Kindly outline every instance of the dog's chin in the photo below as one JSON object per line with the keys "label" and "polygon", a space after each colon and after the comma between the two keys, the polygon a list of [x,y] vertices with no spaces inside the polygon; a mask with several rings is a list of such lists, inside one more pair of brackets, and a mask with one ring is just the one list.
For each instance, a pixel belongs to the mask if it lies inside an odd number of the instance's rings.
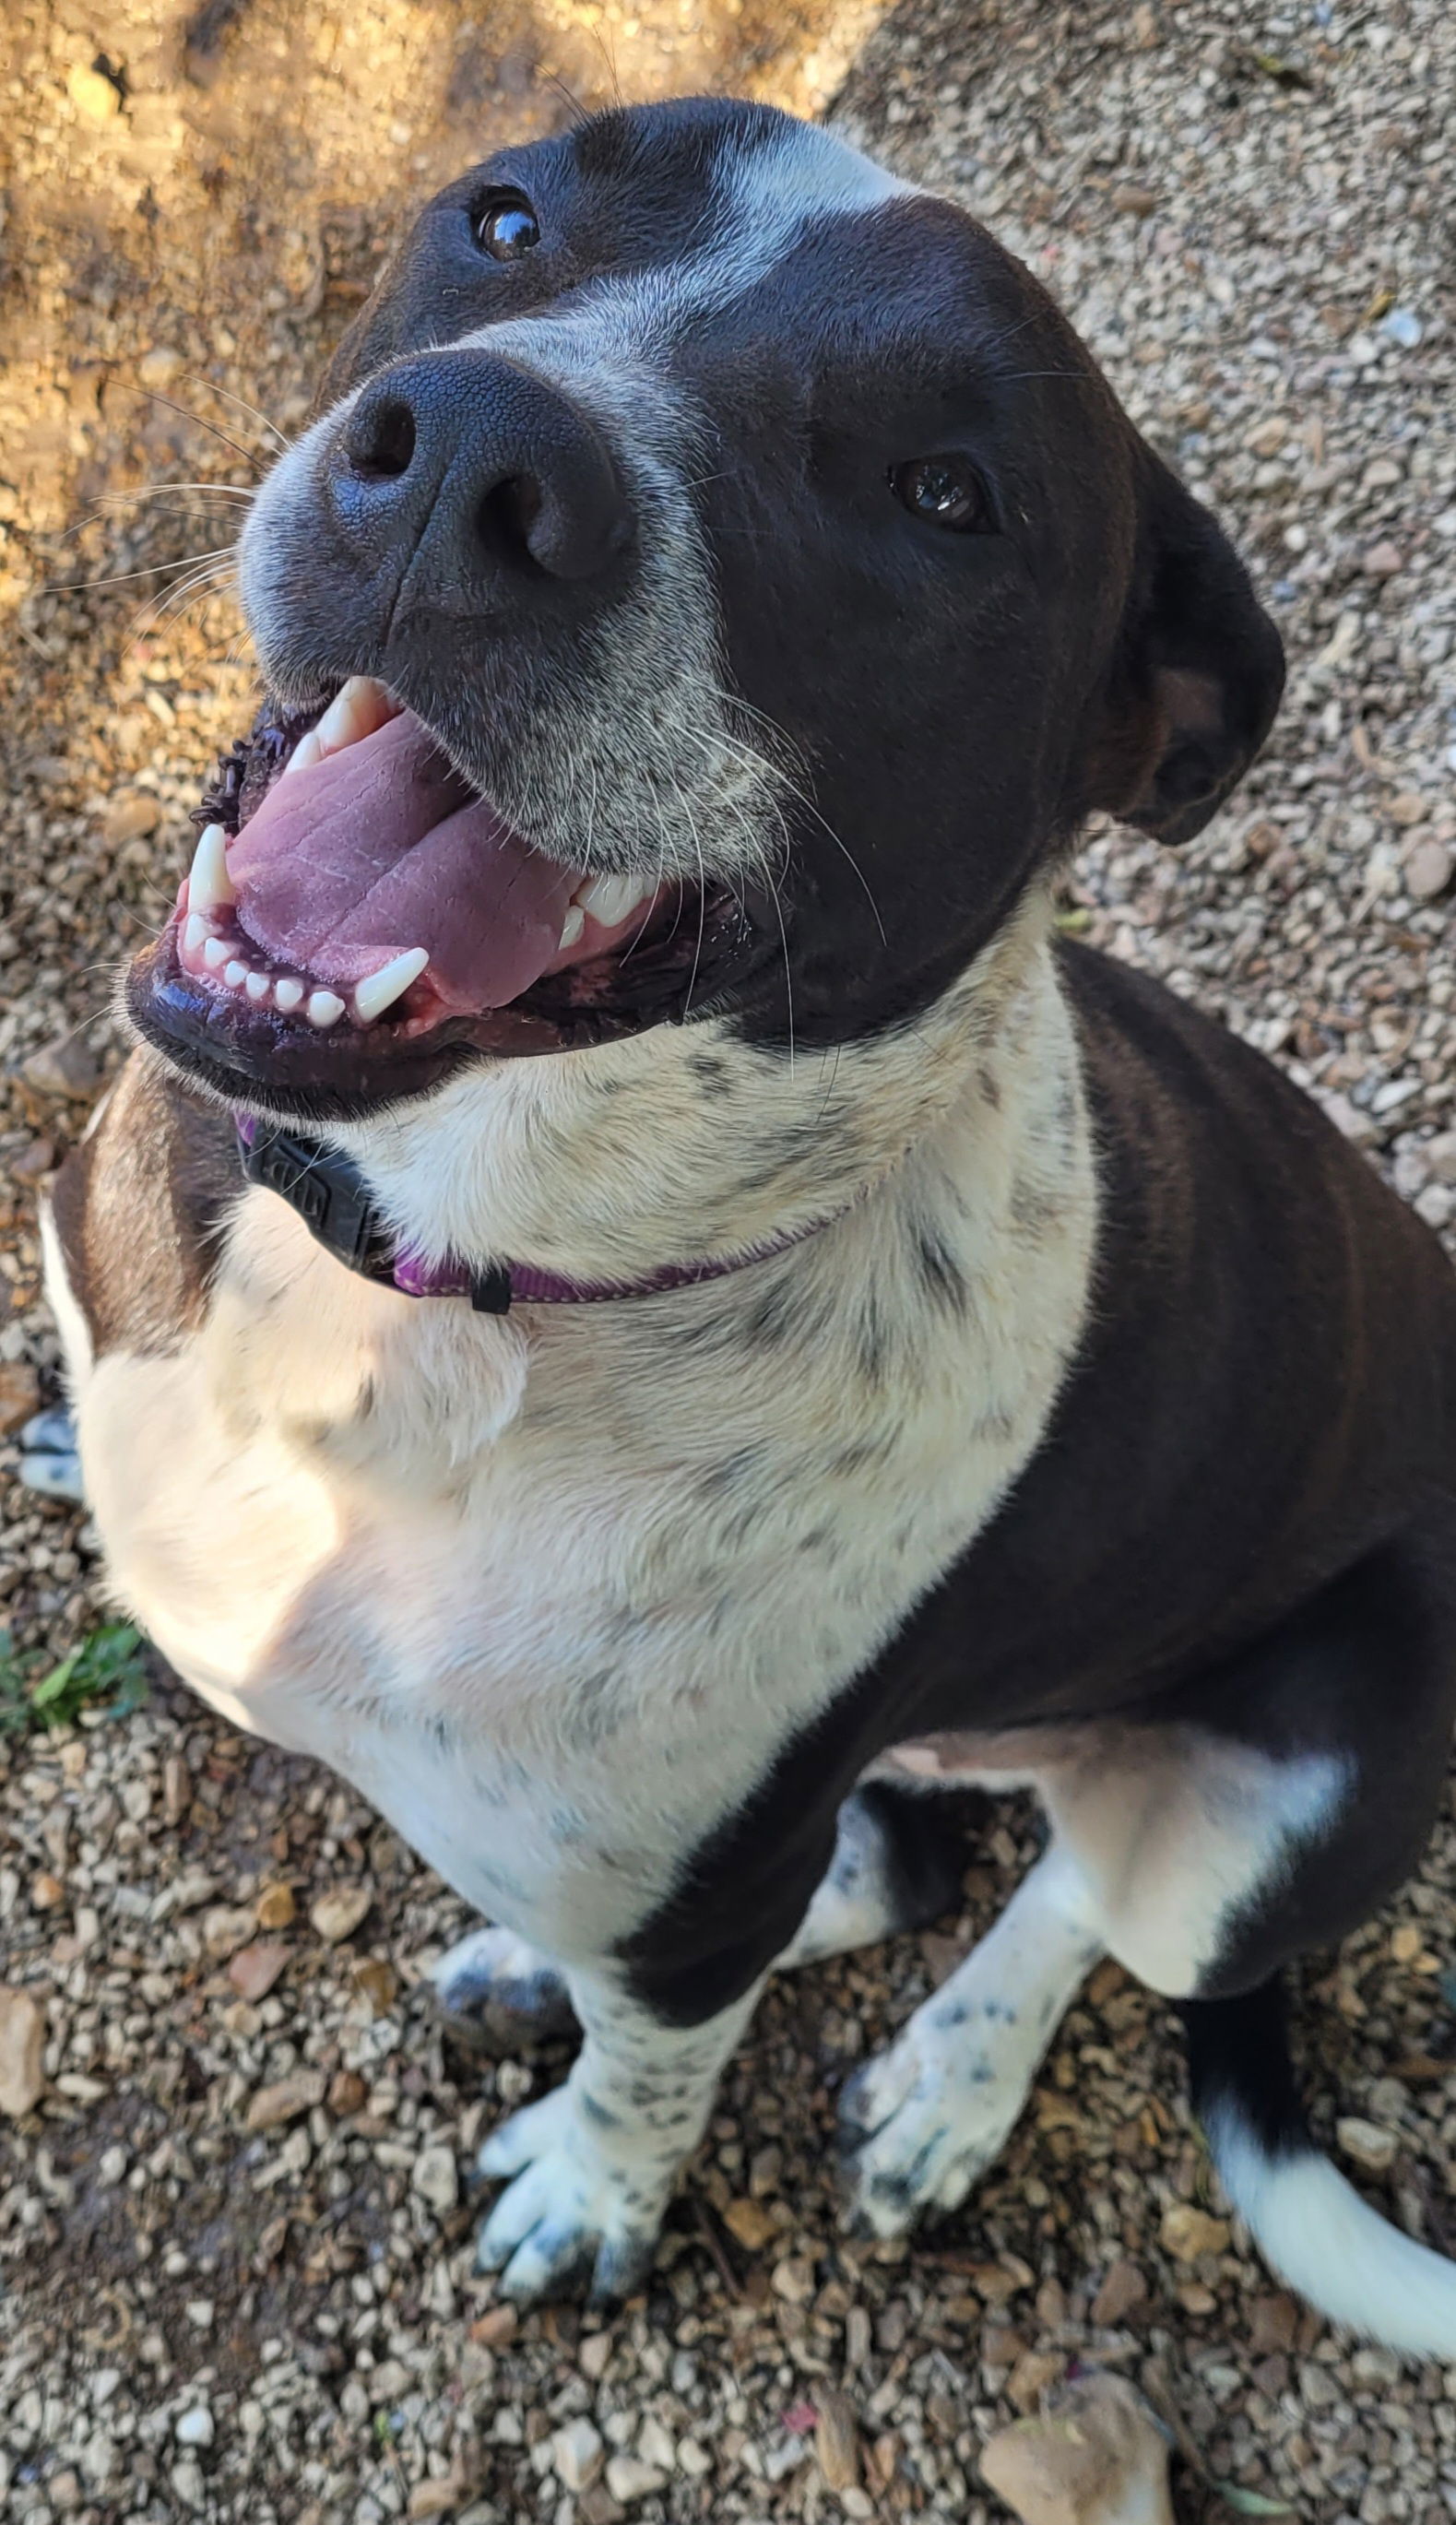
{"label": "dog's chin", "polygon": [[[225,764],[195,817],[204,836],[168,926],[128,967],[124,999],[134,1028],[189,1080],[233,1104],[302,1124],[359,1117],[435,1090],[469,1064],[586,1051],[665,1024],[720,1012],[765,956],[768,907],[709,879],[699,889],[651,884],[634,900],[628,878],[589,878],[521,845],[486,801],[461,791],[436,754],[428,770],[441,795],[419,805],[423,774],[410,791],[411,767],[422,751],[395,705],[380,702],[373,726],[319,756],[315,737],[341,707],[291,716],[267,708]],[[352,929],[386,933],[384,947],[355,944],[348,913],[317,947],[318,892],[337,893],[341,883],[360,888]],[[398,791],[413,816],[433,815],[415,842],[387,828]],[[433,945],[407,945],[386,935],[390,916]],[[525,987],[497,995],[480,985],[524,976]],[[358,799],[363,839],[350,832],[351,780]],[[295,758],[304,779],[278,788]]]}

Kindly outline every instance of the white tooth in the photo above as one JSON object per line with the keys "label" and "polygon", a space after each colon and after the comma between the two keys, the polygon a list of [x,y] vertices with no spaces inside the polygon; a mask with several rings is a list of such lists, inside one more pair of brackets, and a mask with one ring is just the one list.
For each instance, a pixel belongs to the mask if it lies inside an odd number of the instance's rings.
{"label": "white tooth", "polygon": [[322,750],[316,727],[307,731],[287,760],[279,776],[283,778],[321,760]]}
{"label": "white tooth", "polygon": [[226,835],[220,823],[216,822],[204,828],[199,837],[189,874],[189,911],[204,914],[232,907],[238,899],[226,867]]}
{"label": "white tooth", "polygon": [[305,985],[297,977],[286,975],[278,980],[274,986],[274,1000],[279,1011],[284,1014],[290,1014],[300,1006],[305,994]]}
{"label": "white tooth", "polygon": [[335,1023],[344,1015],[344,1001],[331,991],[320,989],[313,992],[308,1000],[307,1013],[310,1022],[317,1028],[324,1029]]}
{"label": "white tooth", "polygon": [[237,990],[243,986],[249,975],[249,968],[241,962],[235,959],[226,965],[223,973],[224,982],[232,989]]}
{"label": "white tooth", "polygon": [[603,925],[613,925],[625,918],[645,895],[641,880],[621,875],[606,874],[593,879],[577,889],[574,901]]}
{"label": "white tooth", "polygon": [[579,904],[573,901],[568,906],[559,940],[559,950],[567,950],[578,941],[584,932],[586,916]]}
{"label": "white tooth", "polygon": [[270,986],[269,978],[266,973],[251,971],[247,974],[245,986],[248,997],[256,1004],[260,1004],[267,998]]}
{"label": "white tooth", "polygon": [[322,754],[333,753],[375,731],[399,713],[381,684],[369,676],[353,676],[345,683],[314,729]]}
{"label": "white tooth", "polygon": [[203,959],[209,968],[216,971],[228,962],[231,951],[222,939],[215,935],[209,935],[203,945]]}
{"label": "white tooth", "polygon": [[184,953],[194,957],[204,950],[205,943],[212,934],[207,918],[202,914],[190,913],[183,928],[182,941]]}
{"label": "white tooth", "polygon": [[427,950],[421,948],[403,952],[356,986],[354,997],[356,1015],[360,1022],[367,1024],[378,1018],[423,971],[429,960]]}

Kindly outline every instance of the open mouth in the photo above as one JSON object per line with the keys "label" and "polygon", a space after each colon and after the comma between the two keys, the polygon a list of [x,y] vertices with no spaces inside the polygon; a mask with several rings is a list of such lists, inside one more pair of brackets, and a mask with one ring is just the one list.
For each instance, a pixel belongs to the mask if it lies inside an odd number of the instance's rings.
{"label": "open mouth", "polygon": [[578,1050],[703,1011],[756,959],[762,920],[737,894],[709,879],[701,888],[561,864],[537,852],[453,768],[427,726],[371,678],[357,676],[315,712],[289,716],[267,706],[203,801],[194,859],[166,930],[133,964],[126,990],[138,1029],[214,1087],[319,1114],[349,1114],[431,1086],[468,1058]]}

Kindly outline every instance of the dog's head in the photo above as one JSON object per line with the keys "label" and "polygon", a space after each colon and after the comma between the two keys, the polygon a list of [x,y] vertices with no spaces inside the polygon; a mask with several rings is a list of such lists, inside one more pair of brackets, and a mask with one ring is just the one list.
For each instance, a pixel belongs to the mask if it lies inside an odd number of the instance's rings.
{"label": "dog's head", "polygon": [[1093,808],[1177,842],[1200,828],[1265,737],[1282,684],[1281,646],[1227,540],[1134,431],[1085,349],[1034,278],[960,209],[901,183],[826,133],[756,106],[699,101],[613,113],[486,163],[431,202],[332,362],[315,421],[264,483],[241,539],[242,595],[272,701],[219,790],[177,918],[132,971],[131,1006],[141,1029],[218,1090],[305,1120],[354,1115],[442,1087],[466,1065],[617,1046],[671,1018],[762,1052],[882,1040],[942,998]]}

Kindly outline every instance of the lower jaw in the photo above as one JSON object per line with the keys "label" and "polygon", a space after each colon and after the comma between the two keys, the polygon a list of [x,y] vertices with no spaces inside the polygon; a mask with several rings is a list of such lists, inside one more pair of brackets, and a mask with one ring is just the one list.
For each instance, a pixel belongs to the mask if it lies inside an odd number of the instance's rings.
{"label": "lower jaw", "polygon": [[291,1119],[348,1121],[433,1090],[471,1064],[589,1050],[709,1011],[729,984],[746,976],[759,961],[764,930],[753,915],[725,894],[704,906],[702,929],[695,915],[677,938],[644,956],[630,992],[612,990],[610,974],[595,984],[579,970],[560,974],[503,1009],[445,1017],[423,1032],[387,1017],[365,1027],[341,1025],[323,1032],[307,1022],[211,990],[179,962],[175,921],[132,961],[125,983],[126,1010],[139,1035],[195,1083],[229,1101]]}

